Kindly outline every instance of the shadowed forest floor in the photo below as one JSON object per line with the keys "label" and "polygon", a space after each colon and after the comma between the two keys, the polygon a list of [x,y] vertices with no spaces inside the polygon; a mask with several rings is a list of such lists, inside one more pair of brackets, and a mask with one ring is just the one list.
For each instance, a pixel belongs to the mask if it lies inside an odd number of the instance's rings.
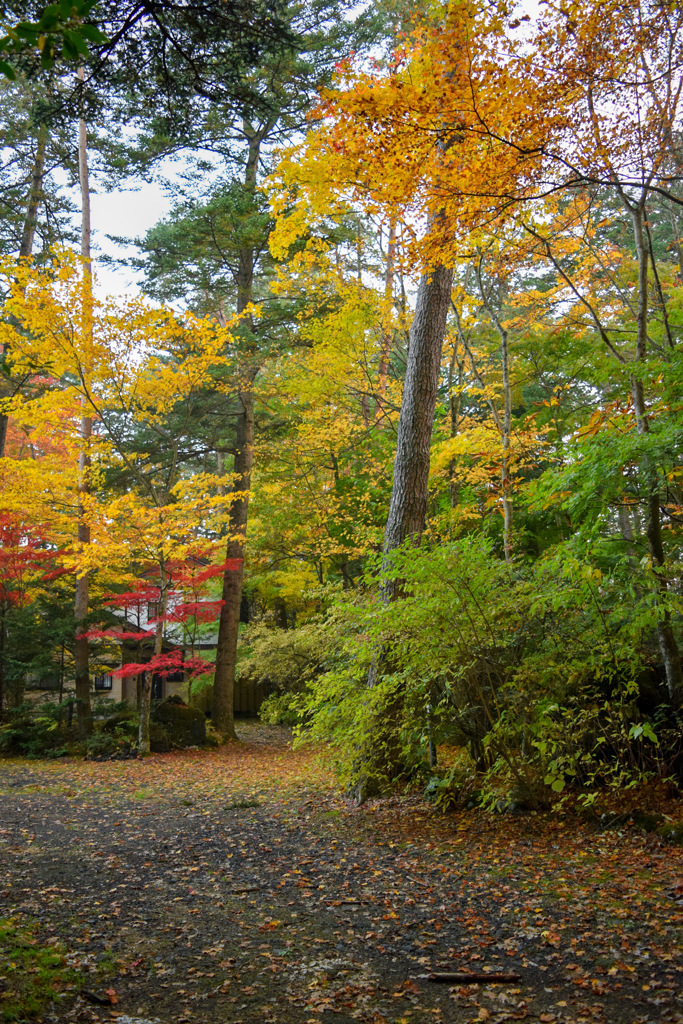
{"label": "shadowed forest floor", "polygon": [[[64,762],[8,761],[0,763],[1,916],[32,928],[39,947],[60,950],[75,974],[61,985],[42,1020],[232,1024],[328,1024],[354,1021],[399,1024],[526,1020],[532,1022],[682,1022],[683,851],[628,826],[619,832],[544,815],[492,816],[471,812],[443,817],[415,798],[394,799],[354,808],[336,794],[332,779],[312,752],[289,750],[286,732],[246,723],[240,729],[244,742],[213,752],[193,751],[152,757],[142,762]],[[438,985],[423,977],[433,970],[520,973],[519,983],[492,985]],[[12,988],[12,966],[4,962],[0,994]]]}

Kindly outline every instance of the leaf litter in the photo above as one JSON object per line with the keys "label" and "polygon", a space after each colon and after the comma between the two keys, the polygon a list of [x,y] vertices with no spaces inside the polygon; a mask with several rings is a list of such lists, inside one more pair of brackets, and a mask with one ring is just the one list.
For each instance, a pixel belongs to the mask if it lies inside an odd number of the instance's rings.
{"label": "leaf litter", "polygon": [[[469,811],[443,818],[415,797],[393,798],[356,808],[340,797],[322,760],[311,750],[291,750],[282,731],[244,725],[244,741],[213,752],[194,751],[154,756],[142,762],[3,762],[0,766],[2,914],[37,922],[46,936],[60,939],[101,1005],[80,995],[60,999],[43,1019],[47,1022],[102,1021],[123,1024],[213,1024],[303,1024],[354,1021],[388,1024],[526,1020],[562,1024],[590,1022],[683,1022],[678,996],[683,978],[681,882],[682,852],[632,828],[606,832],[576,819],[539,815],[491,816]],[[479,979],[433,984],[430,974]],[[520,975],[519,982],[500,981],[499,975]]]}

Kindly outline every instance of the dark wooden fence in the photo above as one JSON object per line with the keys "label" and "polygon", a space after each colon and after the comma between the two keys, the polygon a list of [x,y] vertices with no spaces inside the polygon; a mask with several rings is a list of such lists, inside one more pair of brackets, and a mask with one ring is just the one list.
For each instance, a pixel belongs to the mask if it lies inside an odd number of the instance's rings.
{"label": "dark wooden fence", "polygon": [[273,686],[267,682],[257,683],[246,681],[236,681],[234,691],[234,711],[238,714],[257,714],[265,698],[273,692]]}

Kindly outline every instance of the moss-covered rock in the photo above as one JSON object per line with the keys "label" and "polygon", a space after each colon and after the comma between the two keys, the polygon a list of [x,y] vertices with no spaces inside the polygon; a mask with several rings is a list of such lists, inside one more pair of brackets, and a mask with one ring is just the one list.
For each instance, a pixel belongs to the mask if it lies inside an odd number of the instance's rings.
{"label": "moss-covered rock", "polygon": [[666,823],[657,830],[658,836],[668,842],[679,846],[683,846],[683,823]]}
{"label": "moss-covered rock", "polygon": [[185,705],[179,698],[175,697],[161,702],[154,710],[151,717],[152,721],[162,727],[165,731],[172,747],[202,746],[206,741],[206,732],[205,715],[201,710]]}
{"label": "moss-covered rock", "polygon": [[634,825],[646,832],[656,832],[664,821],[663,815],[656,813],[652,813],[640,810],[634,810],[631,815]]}
{"label": "moss-covered rock", "polygon": [[150,721],[150,748],[153,753],[168,753],[172,748],[172,742],[166,729],[156,721]]}

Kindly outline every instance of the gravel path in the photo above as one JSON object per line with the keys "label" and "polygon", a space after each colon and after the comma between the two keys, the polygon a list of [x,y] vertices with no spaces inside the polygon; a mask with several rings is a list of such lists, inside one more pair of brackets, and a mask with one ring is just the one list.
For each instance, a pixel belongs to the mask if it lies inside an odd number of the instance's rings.
{"label": "gravel path", "polygon": [[[1,916],[20,915],[41,922],[43,936],[65,942],[70,960],[91,977],[94,996],[113,990],[117,1002],[100,1006],[69,993],[56,1003],[45,1020],[73,1020],[289,1024],[359,1021],[421,1024],[428,1021],[683,1022],[680,926],[683,920],[680,852],[633,831],[604,833],[539,817],[492,818],[471,814],[442,819],[416,800],[385,801],[357,810],[340,799],[309,755],[288,750],[285,734],[251,729],[246,743],[216,752],[155,756],[142,763],[64,764],[17,761],[0,763]],[[518,972],[519,983],[489,985],[435,984],[423,976],[436,970]]]}

